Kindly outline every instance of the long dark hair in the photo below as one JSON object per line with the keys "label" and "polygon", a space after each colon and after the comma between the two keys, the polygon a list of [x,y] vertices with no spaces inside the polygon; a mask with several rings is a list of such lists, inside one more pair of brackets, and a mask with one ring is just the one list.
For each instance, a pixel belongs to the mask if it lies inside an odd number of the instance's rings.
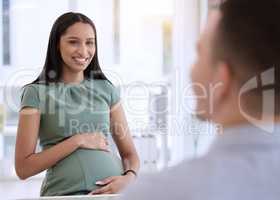
{"label": "long dark hair", "polygon": [[97,42],[97,38],[96,29],[94,24],[90,18],[80,13],[68,12],[58,17],[53,25],[50,33],[46,57],[42,72],[36,80],[31,83],[41,83],[48,84],[54,82],[58,82],[61,77],[62,73],[62,66],[63,62],[60,51],[58,47],[59,42],[61,37],[66,31],[70,26],[78,22],[89,24],[93,29],[95,36],[95,41],[96,49],[95,54],[93,58],[88,66],[84,71],[84,78],[89,79],[97,79],[108,80],[102,71],[100,67],[98,59]]}

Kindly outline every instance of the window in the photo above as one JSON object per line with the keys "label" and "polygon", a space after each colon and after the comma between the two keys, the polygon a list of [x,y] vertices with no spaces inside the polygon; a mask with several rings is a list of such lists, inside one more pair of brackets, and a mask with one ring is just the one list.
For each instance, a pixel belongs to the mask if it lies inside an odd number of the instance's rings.
{"label": "window", "polygon": [[2,0],[2,18],[3,26],[2,30],[3,35],[2,39],[3,47],[3,53],[2,55],[3,65],[10,65],[10,0]]}

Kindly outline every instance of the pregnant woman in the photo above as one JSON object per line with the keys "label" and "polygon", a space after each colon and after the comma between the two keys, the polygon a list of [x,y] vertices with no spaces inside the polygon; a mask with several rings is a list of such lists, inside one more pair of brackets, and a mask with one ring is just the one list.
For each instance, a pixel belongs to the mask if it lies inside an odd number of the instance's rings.
{"label": "pregnant woman", "polygon": [[[15,166],[17,174],[21,179],[25,179],[41,172],[47,170],[41,189],[41,196],[73,195],[90,194],[109,194],[118,193],[128,185],[136,177],[139,166],[139,159],[129,132],[124,112],[121,105],[118,91],[102,72],[98,62],[96,29],[92,21],[83,14],[70,12],[62,15],[55,21],[50,34],[46,58],[43,70],[35,81],[25,86],[22,94],[16,145]],[[119,152],[120,158],[110,151],[110,145],[107,139],[111,134]],[[42,148],[40,152],[35,151],[38,139]]]}

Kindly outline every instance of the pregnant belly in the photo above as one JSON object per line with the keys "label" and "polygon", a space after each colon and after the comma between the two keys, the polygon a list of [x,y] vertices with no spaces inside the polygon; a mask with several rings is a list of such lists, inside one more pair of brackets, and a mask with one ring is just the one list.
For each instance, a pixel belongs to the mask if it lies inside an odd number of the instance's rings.
{"label": "pregnant belly", "polygon": [[60,195],[78,191],[81,190],[92,190],[98,188],[95,184],[96,181],[112,176],[117,176],[122,174],[123,170],[121,160],[115,155],[109,152],[97,150],[78,149],[67,157],[59,162],[47,172],[45,187],[43,193],[50,195]]}

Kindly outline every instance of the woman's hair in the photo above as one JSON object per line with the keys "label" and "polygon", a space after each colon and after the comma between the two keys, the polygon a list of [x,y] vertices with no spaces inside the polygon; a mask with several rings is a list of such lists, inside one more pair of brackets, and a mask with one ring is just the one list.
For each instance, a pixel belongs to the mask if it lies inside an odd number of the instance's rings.
{"label": "woman's hair", "polygon": [[102,71],[100,67],[98,59],[97,38],[96,29],[94,23],[86,16],[80,13],[69,12],[60,16],[54,23],[50,33],[46,57],[42,72],[36,80],[31,83],[38,83],[42,82],[48,84],[54,82],[58,82],[61,77],[62,73],[62,66],[63,62],[60,51],[58,47],[61,37],[66,31],[70,26],[78,22],[89,24],[93,29],[95,36],[95,41],[96,49],[95,54],[93,58],[88,66],[84,71],[84,77],[87,79],[99,79],[108,80]]}

